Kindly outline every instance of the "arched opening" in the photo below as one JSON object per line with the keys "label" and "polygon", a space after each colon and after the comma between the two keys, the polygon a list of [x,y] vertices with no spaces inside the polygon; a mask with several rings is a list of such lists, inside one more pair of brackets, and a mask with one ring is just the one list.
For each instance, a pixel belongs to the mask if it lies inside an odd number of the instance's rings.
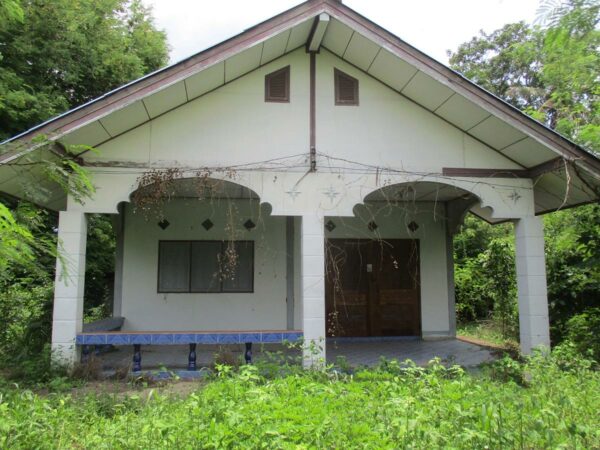
{"label": "arched opening", "polygon": [[[122,248],[117,250],[117,266],[122,271],[117,276],[120,292],[115,294],[115,308],[125,319],[124,329],[139,331],[146,330],[177,329],[247,328],[252,321],[266,329],[274,328],[268,319],[274,319],[276,326],[285,328],[285,307],[269,308],[269,303],[280,303],[280,296],[285,297],[285,256],[280,255],[280,240],[285,240],[285,218],[271,216],[271,205],[261,202],[257,193],[235,182],[204,177],[171,179],[159,178],[153,183],[144,183],[130,195],[130,202],[119,204],[119,215],[121,236],[117,238]],[[268,285],[263,278],[274,278],[274,274],[279,275],[283,283],[270,283],[274,291],[284,291],[279,297],[268,293]],[[223,302],[232,302],[230,310],[221,306]],[[277,264],[283,265],[283,274],[278,273]]]}
{"label": "arched opening", "polygon": [[450,184],[424,181],[388,185],[371,192],[354,209],[354,218],[326,217],[326,311],[328,337],[418,337],[429,338],[454,336],[455,328],[452,259],[452,235],[470,208],[480,203],[480,199],[470,191]]}

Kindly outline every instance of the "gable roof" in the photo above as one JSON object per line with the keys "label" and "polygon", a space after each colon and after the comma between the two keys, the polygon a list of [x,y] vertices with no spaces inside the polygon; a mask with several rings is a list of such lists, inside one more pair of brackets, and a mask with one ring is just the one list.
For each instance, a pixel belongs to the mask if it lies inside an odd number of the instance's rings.
{"label": "gable roof", "polygon": [[[84,142],[89,145],[97,146],[240,77],[294,50],[306,46],[318,17],[326,13],[330,19],[322,39],[322,46],[345,61],[510,159],[523,168],[521,175],[536,178],[535,188],[536,212],[541,213],[598,200],[600,181],[600,160],[592,154],[435,60],[336,0],[309,0],[208,49],[118,88],[96,99],[56,117],[2,143],[14,145],[14,149],[0,156],[0,167],[37,148],[32,139],[39,134],[66,144]],[[0,191],[4,189],[0,174]]]}

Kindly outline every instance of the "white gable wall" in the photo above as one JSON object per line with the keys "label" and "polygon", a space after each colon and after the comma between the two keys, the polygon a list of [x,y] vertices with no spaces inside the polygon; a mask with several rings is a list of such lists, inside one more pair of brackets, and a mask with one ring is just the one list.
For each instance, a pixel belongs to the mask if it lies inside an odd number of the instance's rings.
{"label": "white gable wall", "polygon": [[[181,165],[223,166],[263,161],[268,159],[307,153],[309,146],[309,58],[303,49],[299,49],[232,82],[157,118],[100,146],[98,154],[87,154],[86,161],[126,161],[138,163],[175,162]],[[440,172],[443,167],[459,167],[517,169],[521,167],[428,111],[322,48],[317,57],[316,143],[318,152],[363,163],[423,172]],[[264,101],[264,76],[287,65],[291,66],[291,101],[287,103],[268,103]],[[360,106],[334,106],[333,70],[334,66],[359,80]]]}
{"label": "white gable wall", "polygon": [[[176,161],[179,165],[204,166],[221,166],[259,161],[304,153],[308,147],[309,93],[308,58],[302,49],[291,53],[151,121],[100,146],[99,153],[86,156],[87,161],[129,161],[137,163],[147,163],[159,161],[170,162]],[[268,103],[264,101],[264,75],[291,64],[290,84],[291,101],[287,103]]]}
{"label": "white gable wall", "polygon": [[[477,141],[435,115],[324,49],[317,56],[317,85],[316,89],[317,105],[317,150],[328,155],[368,164],[420,172],[441,172],[442,167],[460,167],[516,169],[521,167],[502,155]],[[359,106],[336,106],[334,100],[334,67],[359,80]]]}

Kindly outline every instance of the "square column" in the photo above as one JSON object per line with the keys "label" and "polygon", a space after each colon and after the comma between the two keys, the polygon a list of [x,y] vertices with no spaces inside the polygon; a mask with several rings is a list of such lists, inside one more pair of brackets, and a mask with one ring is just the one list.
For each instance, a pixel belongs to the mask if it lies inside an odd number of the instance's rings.
{"label": "square column", "polygon": [[541,217],[526,217],[515,221],[516,266],[519,308],[520,342],[522,354],[530,354],[535,347],[543,347],[550,348],[549,322],[546,271],[545,262],[543,225]]}
{"label": "square column", "polygon": [[58,254],[56,268],[55,290],[53,314],[52,337],[52,351],[54,360],[63,364],[71,365],[78,360],[78,351],[75,345],[76,333],[81,332],[83,323],[83,308],[87,230],[87,219],[84,213],[79,211],[61,211],[59,215],[58,238]]}
{"label": "square column", "polygon": [[310,367],[324,364],[326,355],[325,350],[326,325],[325,314],[325,255],[323,218],[315,215],[306,215],[302,217],[301,234],[301,275],[303,319],[303,326],[305,345],[303,357],[303,363],[305,367]]}

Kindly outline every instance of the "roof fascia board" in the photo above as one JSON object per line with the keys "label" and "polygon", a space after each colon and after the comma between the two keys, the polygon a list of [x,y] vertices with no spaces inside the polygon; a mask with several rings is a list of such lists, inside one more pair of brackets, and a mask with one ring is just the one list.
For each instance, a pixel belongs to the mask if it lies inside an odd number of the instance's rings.
{"label": "roof fascia board", "polygon": [[314,25],[309,36],[307,47],[309,52],[318,52],[321,46],[321,44],[330,21],[330,16],[325,13],[321,13],[315,20]]}
{"label": "roof fascia board", "polygon": [[457,72],[449,68],[403,41],[398,37],[371,21],[345,5],[338,2],[327,2],[325,8],[328,14],[372,40],[382,47],[411,64],[418,69],[466,98],[502,120],[508,123],[542,144],[553,149],[572,162],[577,162],[585,159],[588,164],[587,170],[593,170],[600,174],[600,160],[593,155],[557,133],[551,130],[498,97],[478,86]]}
{"label": "roof fascia board", "polygon": [[[215,46],[168,67],[128,84],[11,139],[7,142],[18,139],[23,143],[28,143],[37,134],[49,134],[49,140],[57,140],[68,132],[75,130],[145,97],[150,93],[166,88],[200,71],[224,60],[251,46],[264,41],[278,33],[312,17],[326,13],[344,23],[451,89],[543,144],[555,150],[565,158],[597,176],[600,172],[600,160],[574,143],[536,121],[502,100],[478,86],[451,69],[406,43],[399,38],[340,2],[332,0],[312,0],[298,5]],[[0,157],[0,163],[5,163],[39,147],[35,145],[24,150],[17,149]]]}

